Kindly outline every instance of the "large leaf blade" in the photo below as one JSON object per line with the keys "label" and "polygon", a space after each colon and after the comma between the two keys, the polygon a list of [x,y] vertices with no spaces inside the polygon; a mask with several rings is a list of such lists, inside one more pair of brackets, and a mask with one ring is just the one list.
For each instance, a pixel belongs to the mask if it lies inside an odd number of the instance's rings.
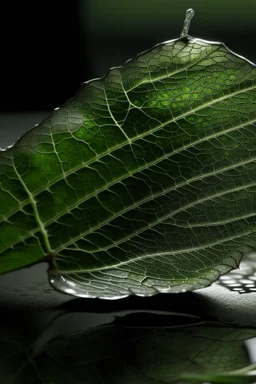
{"label": "large leaf blade", "polygon": [[[75,98],[68,102],[37,127],[25,135],[11,148],[1,153],[0,161],[1,185],[1,220],[0,247],[2,272],[37,261],[50,254],[55,254],[50,280],[59,289],[82,296],[121,297],[132,293],[145,295],[196,288],[207,285],[223,273],[235,267],[243,254],[255,248],[255,204],[254,200],[255,170],[255,128],[256,114],[255,103],[256,73],[254,65],[229,51],[224,45],[191,38],[183,38],[161,44],[129,61],[122,68],[114,68],[103,78],[86,83]],[[10,268],[9,259],[15,260]]]}

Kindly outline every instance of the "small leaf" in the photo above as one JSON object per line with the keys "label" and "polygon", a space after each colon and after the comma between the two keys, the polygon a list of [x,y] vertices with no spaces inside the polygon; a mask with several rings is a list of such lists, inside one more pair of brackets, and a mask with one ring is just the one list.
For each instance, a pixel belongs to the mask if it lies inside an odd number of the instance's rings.
{"label": "small leaf", "polygon": [[256,70],[253,64],[233,53],[223,43],[213,43],[187,36],[160,44],[130,60],[123,67],[111,69],[105,77],[85,83],[75,98],[69,101],[39,125],[20,138],[14,146],[0,153],[0,272],[4,273],[51,257],[50,282],[58,289],[77,296],[115,298],[132,294],[151,295],[160,292],[175,292],[195,289],[208,285],[224,273],[236,267],[244,254],[255,249],[256,243],[255,201],[256,115]]}

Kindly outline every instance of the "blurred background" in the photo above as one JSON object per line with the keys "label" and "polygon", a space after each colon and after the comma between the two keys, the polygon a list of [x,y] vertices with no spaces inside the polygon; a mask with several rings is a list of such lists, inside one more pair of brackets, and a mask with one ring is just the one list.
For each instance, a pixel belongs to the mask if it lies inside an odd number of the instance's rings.
{"label": "blurred background", "polygon": [[0,39],[1,53],[0,75],[1,97],[0,112],[21,112],[47,110],[52,110],[74,95],[81,83],[92,78],[102,76],[112,66],[120,65],[141,51],[147,49],[160,42],[179,37],[182,27],[186,9],[192,7],[196,12],[190,30],[190,35],[206,39],[225,42],[231,49],[256,62],[255,42],[256,34],[255,22],[256,18],[256,0],[235,1],[231,0],[103,0],[74,0],[65,2],[55,1],[54,2],[37,0],[36,2],[10,2],[1,7]]}
{"label": "blurred background", "polygon": [[112,66],[122,65],[126,60],[160,42],[179,37],[182,29],[185,11],[189,8],[195,8],[196,14],[191,24],[190,35],[214,41],[223,41],[233,50],[251,60],[256,61],[255,39],[256,35],[255,21],[256,15],[256,0],[235,1],[231,0],[102,0],[43,1],[38,0],[34,2],[2,2],[0,8],[0,44],[1,48],[0,77],[1,96],[0,103],[0,148],[13,143],[20,134],[39,122],[52,110],[74,95],[82,82],[103,75]]}
{"label": "blurred background", "polygon": [[[1,54],[0,71],[0,149],[15,142],[19,136],[44,118],[55,108],[74,95],[82,82],[104,75],[110,67],[121,65],[128,59],[160,42],[180,37],[186,9],[194,8],[196,13],[190,28],[190,35],[208,40],[225,42],[229,48],[255,62],[256,58],[255,40],[256,36],[256,0],[233,1],[235,0],[100,0],[44,1],[38,0],[34,2],[2,2],[0,6],[0,50]],[[42,292],[49,292],[45,300],[49,305],[49,296],[53,297],[48,282],[44,265],[14,272],[14,283],[10,282],[11,276],[1,276],[0,285],[1,300],[15,301],[15,288],[20,301],[21,284],[27,284],[27,301],[33,292],[38,301],[38,289],[42,286]],[[32,287],[37,287],[34,292]]]}

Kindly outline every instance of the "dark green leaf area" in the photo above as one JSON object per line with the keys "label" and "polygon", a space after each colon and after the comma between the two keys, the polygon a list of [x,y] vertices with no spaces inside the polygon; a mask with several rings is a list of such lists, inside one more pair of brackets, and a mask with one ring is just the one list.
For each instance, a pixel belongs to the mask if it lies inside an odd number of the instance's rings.
{"label": "dark green leaf area", "polygon": [[237,266],[242,256],[256,248],[255,229],[255,174],[256,71],[254,65],[228,50],[225,45],[192,38],[183,38],[161,44],[127,62],[122,67],[111,69],[104,78],[85,83],[75,97],[53,113],[49,118],[23,136],[13,147],[0,153],[0,239],[1,273],[39,260],[51,252],[56,253],[54,274],[50,280],[56,288],[79,296],[94,297],[119,297],[131,294],[149,295],[159,292],[174,292],[202,287],[211,283],[221,274]]}

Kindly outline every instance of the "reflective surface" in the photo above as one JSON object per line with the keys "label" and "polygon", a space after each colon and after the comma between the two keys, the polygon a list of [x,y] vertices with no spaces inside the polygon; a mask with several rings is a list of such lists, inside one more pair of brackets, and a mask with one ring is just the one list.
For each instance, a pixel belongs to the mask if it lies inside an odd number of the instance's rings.
{"label": "reflective surface", "polygon": [[234,270],[227,274],[220,277],[218,283],[224,287],[228,288],[230,291],[237,292],[240,294],[256,292],[256,254],[252,254],[251,256],[246,258],[245,260],[241,262],[239,269]]}

